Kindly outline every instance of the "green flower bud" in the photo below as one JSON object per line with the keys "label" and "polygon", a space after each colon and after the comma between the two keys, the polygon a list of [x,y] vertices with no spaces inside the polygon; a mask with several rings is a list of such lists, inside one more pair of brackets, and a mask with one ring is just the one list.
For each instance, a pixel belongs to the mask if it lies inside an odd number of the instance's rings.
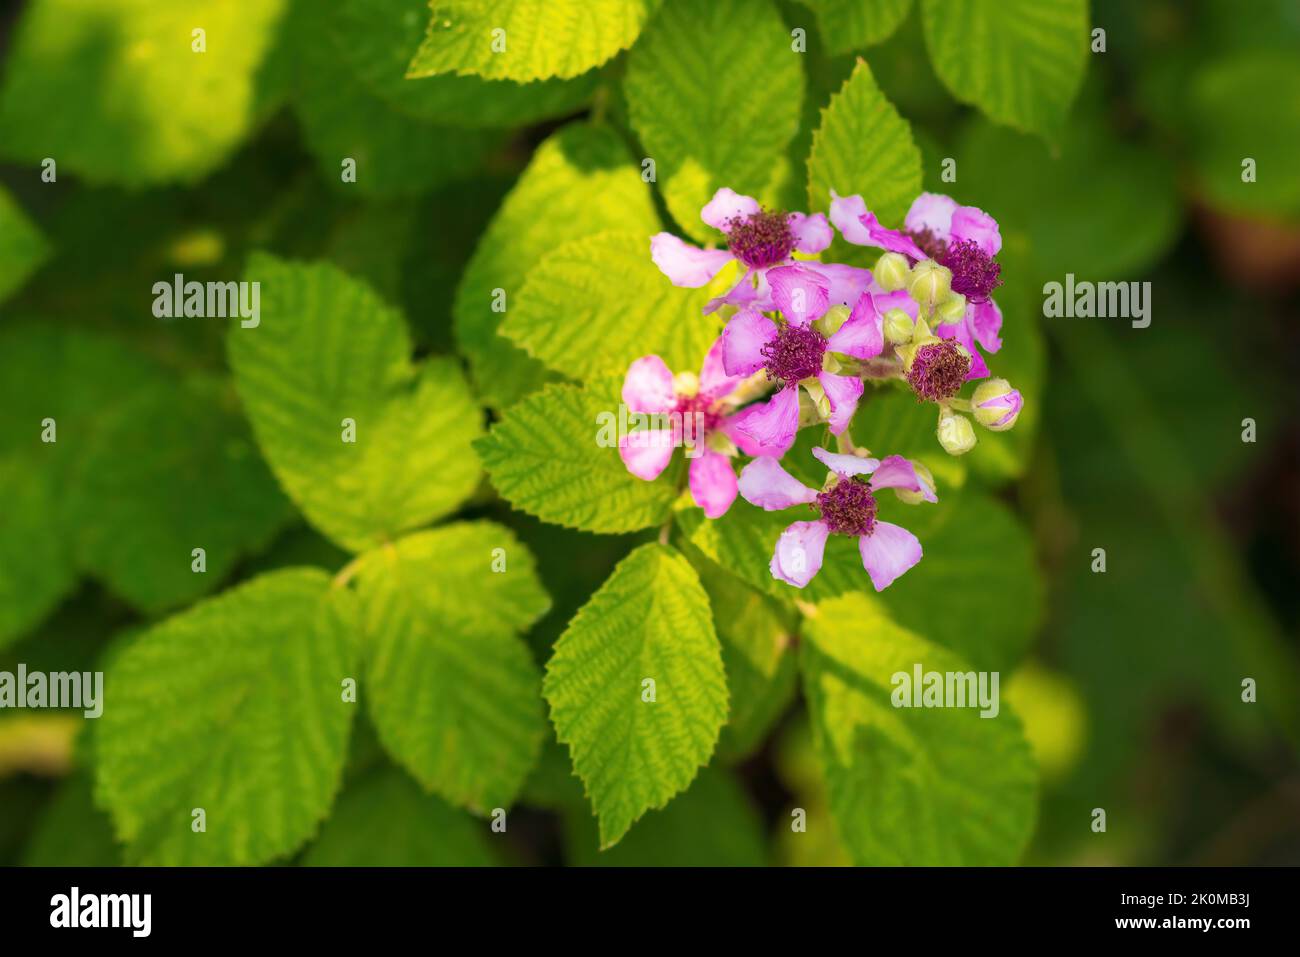
{"label": "green flower bud", "polygon": [[965,314],[967,303],[966,297],[959,293],[952,292],[944,301],[939,304],[936,313],[937,320],[941,323],[953,323],[962,319]]}
{"label": "green flower bud", "polygon": [[883,333],[886,340],[895,345],[904,345],[911,341],[914,328],[914,322],[904,309],[897,308],[887,310],[883,317]]}
{"label": "green flower bud", "polygon": [[828,338],[840,329],[851,315],[851,310],[847,305],[840,304],[830,307],[825,314],[813,324],[815,329],[822,335]]}
{"label": "green flower bud", "polygon": [[911,297],[921,305],[932,308],[949,295],[951,288],[951,271],[931,260],[922,260],[913,267],[908,277],[908,290]]}
{"label": "green flower bud", "polygon": [[890,292],[903,289],[907,282],[909,270],[907,258],[898,253],[886,252],[878,260],[872,271],[872,275],[878,284],[886,291]]}
{"label": "green flower bud", "polygon": [[971,421],[964,416],[944,409],[940,415],[936,432],[940,444],[949,455],[959,456],[969,451],[975,446],[977,439]]}
{"label": "green flower bud", "polygon": [[1013,389],[1007,380],[999,378],[985,380],[975,390],[971,399],[971,408],[977,423],[993,431],[1006,431],[1013,427],[1023,405],[1023,400],[1018,390]]}
{"label": "green flower bud", "polygon": [[[932,474],[928,468],[918,461],[913,460],[913,465],[918,478],[922,486],[932,494],[936,492],[936,484]],[[920,504],[926,500],[922,492],[903,489],[895,489],[896,495],[899,500],[908,504]]]}

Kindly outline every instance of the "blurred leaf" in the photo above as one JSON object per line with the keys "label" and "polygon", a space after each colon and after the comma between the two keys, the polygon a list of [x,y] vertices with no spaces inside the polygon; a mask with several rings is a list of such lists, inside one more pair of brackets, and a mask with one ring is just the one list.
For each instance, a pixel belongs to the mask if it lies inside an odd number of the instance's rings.
{"label": "blurred leaf", "polygon": [[575,123],[564,127],[543,143],[480,239],[459,284],[454,307],[456,338],[469,360],[477,388],[488,403],[503,408],[540,386],[546,377],[543,366],[496,332],[505,313],[493,309],[496,290],[503,290],[507,304],[518,295],[530,270],[549,252],[568,241],[612,229],[641,229],[647,239],[660,226],[649,192],[624,145],[609,128]]}
{"label": "blurred leaf", "polygon": [[813,0],[804,0],[805,5],[812,9],[815,14],[823,42],[831,54],[842,54],[884,41],[902,24],[911,8],[912,0]]}
{"label": "blurred leaf", "polygon": [[[709,616],[708,599],[694,570],[679,552],[662,545],[645,544],[630,554],[571,622],[547,665],[543,690],[559,740],[569,747],[573,762],[599,819],[601,848],[608,848],[620,840],[632,824],[648,810],[662,807],[688,786],[712,754],[728,708],[727,686],[718,644]],[[654,682],[654,700],[644,700],[646,679]]]}
{"label": "blurred leaf", "polygon": [[[97,802],[109,810],[131,863],[167,865],[248,865],[266,863],[292,853],[314,833],[338,790],[354,705],[342,701],[342,680],[356,675],[355,612],[352,595],[332,587],[325,573],[311,568],[268,573],[169,619],[132,641],[113,663],[104,682],[112,697],[97,727]],[[192,809],[206,812],[206,832],[192,831]]]}
{"label": "blurred leaf", "polygon": [[683,289],[671,284],[650,258],[650,237],[641,232],[618,231],[573,240],[548,254],[529,272],[517,304],[502,323],[501,332],[557,372],[579,380],[624,373],[632,360],[656,353],[674,370],[697,370],[721,328],[720,318],[700,316],[710,291]]}
{"label": "blurred leaf", "polygon": [[[409,333],[400,313],[386,305],[368,287],[327,264],[297,264],[258,253],[249,259],[246,281],[262,283],[262,319],[257,327],[231,329],[227,346],[239,393],[265,456],[284,489],[313,524],[340,545],[357,552],[450,512],[473,491],[481,472],[469,446],[481,430],[479,412],[454,361],[434,358],[417,367],[411,362]],[[355,442],[343,441],[343,419],[355,421]]]}
{"label": "blurred leaf", "polygon": [[891,675],[902,671],[910,677],[917,663],[926,671],[965,672],[969,667],[958,657],[891,623],[872,599],[857,595],[822,604],[807,623],[801,659],[817,748],[827,780],[831,807],[846,847],[859,865],[1007,865],[1015,863],[1032,833],[1035,818],[1036,774],[1033,759],[1017,719],[1004,704],[995,718],[981,718],[978,708],[895,708],[891,702]]}
{"label": "blurred leaf", "polygon": [[309,847],[300,864],[311,867],[483,867],[496,863],[483,835],[483,826],[435,797],[422,794],[415,784],[398,770],[387,767],[351,785],[344,791],[316,841]]}
{"label": "blurred leaf", "polygon": [[5,188],[0,185],[0,303],[23,286],[27,279],[48,257],[50,250],[41,232],[27,217]]}
{"label": "blurred leaf", "polygon": [[1088,0],[966,0],[962,3],[922,0],[926,41],[936,73],[956,99],[974,105],[997,122],[1055,140],[1064,128],[1067,113],[1083,79],[1089,48]]}
{"label": "blurred leaf", "polygon": [[60,784],[53,798],[45,808],[23,853],[22,865],[38,867],[119,867],[122,863],[122,855],[114,840],[109,818],[93,805],[91,776],[85,772],[77,772]]}
{"label": "blurred leaf", "polygon": [[726,772],[705,768],[687,790],[661,810],[650,811],[613,847],[600,852],[596,826],[589,817],[573,812],[566,816],[568,863],[579,866],[686,867],[760,867],[768,862],[761,819],[741,786]]}
{"label": "blurred leaf", "polygon": [[[40,623],[74,587],[78,577],[71,544],[61,533],[58,486],[35,454],[26,455],[9,453],[0,457],[0,498],[6,505],[0,512],[0,649]],[[31,428],[38,434],[38,420]]]}
{"label": "blurred leaf", "polygon": [[[137,186],[153,182],[197,180],[222,164],[245,136],[253,120],[255,72],[271,44],[284,6],[283,0],[246,0],[237,5],[214,0],[194,0],[186,4],[160,4],[145,0],[36,0],[28,4],[12,45],[0,99],[0,152],[13,161],[36,164],[51,156],[61,168],[91,181]],[[192,29],[206,30],[206,53],[192,50]]]}
{"label": "blurred leaf", "polygon": [[602,416],[618,417],[620,381],[606,377],[583,387],[553,384],[515,404],[475,447],[499,494],[515,508],[551,523],[591,532],[618,533],[633,531],[660,523],[669,517],[683,471],[681,456],[655,482],[646,482],[628,473],[615,444],[601,445],[599,433],[613,426],[602,426]]}
{"label": "blurred leaf", "polygon": [[546,611],[549,602],[538,581],[531,556],[506,528],[484,522],[454,524],[411,535],[364,555],[357,570],[359,600],[365,637],[368,711],[386,750],[428,790],[480,814],[511,805],[536,759],[545,729],[538,669],[519,633]]}
{"label": "blurred leaf", "polygon": [[810,210],[827,210],[832,190],[842,196],[862,194],[868,209],[875,213],[881,223],[891,226],[899,223],[922,187],[921,153],[916,146],[908,124],[882,94],[867,62],[859,60],[848,80],[823,111],[820,125],[814,136],[808,164]]}
{"label": "blurred leaf", "polygon": [[437,0],[426,38],[410,64],[409,76],[419,77],[448,73],[524,82],[552,77],[573,78],[599,65],[631,45],[657,7],[660,0],[504,0],[490,5],[468,0]]}
{"label": "blurred leaf", "polygon": [[670,213],[681,227],[700,240],[715,241],[718,235],[700,220],[700,210],[721,186],[743,194],[763,194],[772,178],[772,171],[796,131],[804,85],[800,53],[793,51],[790,33],[770,0],[716,0],[707,4],[688,0],[668,0],[628,57],[624,88],[631,123],[655,168]]}

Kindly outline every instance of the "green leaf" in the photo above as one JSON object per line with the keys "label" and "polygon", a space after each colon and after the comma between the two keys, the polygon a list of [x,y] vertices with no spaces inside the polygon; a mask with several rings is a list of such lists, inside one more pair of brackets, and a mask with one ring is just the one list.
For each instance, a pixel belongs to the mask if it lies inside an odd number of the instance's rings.
{"label": "green leaf", "polygon": [[719,187],[729,187],[742,194],[765,194],[786,147],[798,128],[804,85],[801,54],[794,50],[789,30],[770,0],[668,0],[629,55],[624,83],[629,119],[649,157],[653,158],[669,211],[683,228],[702,239],[719,238],[700,219],[700,211]]}
{"label": "green leaf", "polygon": [[661,810],[648,812],[615,847],[600,851],[596,823],[579,811],[571,811],[565,818],[569,865],[586,866],[677,867],[763,867],[767,862],[763,822],[748,795],[734,777],[724,771],[705,768],[686,791]]}
{"label": "green leaf", "polygon": [[508,308],[523,286],[527,274],[547,253],[566,242],[612,229],[640,229],[648,237],[660,228],[649,191],[625,146],[610,128],[576,123],[565,126],[542,143],[479,241],[457,289],[454,308],[455,330],[459,345],[468,358],[479,393],[491,404],[502,409],[543,384],[545,368],[497,332],[503,315],[494,309],[495,290],[503,290]]}
{"label": "green leaf", "polygon": [[610,378],[595,381],[587,387],[553,384],[515,404],[475,447],[496,489],[513,507],[551,523],[586,531],[605,533],[629,532],[659,524],[668,518],[684,474],[681,456],[655,482],[646,482],[630,474],[618,454],[616,428],[621,380]]}
{"label": "green leaf", "polygon": [[[342,680],[356,676],[354,596],[330,586],[328,575],[315,569],[292,569],[263,575],[167,620],[132,641],[113,662],[104,682],[108,700],[97,730],[97,799],[111,814],[130,863],[161,865],[252,865],[266,863],[292,853],[310,837],[327,813],[339,785],[354,705],[343,701]],[[205,811],[206,831],[193,830],[195,808]]]}
{"label": "green leaf", "polygon": [[[71,546],[61,533],[56,481],[43,470],[39,457],[14,454],[0,455],[0,499],[6,504],[0,512],[0,649],[40,623],[74,587],[78,578]],[[39,428],[37,424],[32,427],[35,435]]]}
{"label": "green leaf", "polygon": [[422,794],[417,786],[398,770],[386,768],[369,775],[345,789],[331,815],[300,863],[307,867],[482,867],[496,863],[482,832],[482,825],[435,797]]}
{"label": "green leaf", "polygon": [[408,76],[417,77],[446,73],[525,82],[553,77],[575,77],[603,63],[633,43],[660,0],[501,0],[490,4],[472,0],[432,0],[433,15],[426,38],[410,64]]}
{"label": "green leaf", "polygon": [[0,185],[0,303],[22,287],[30,275],[45,261],[49,254],[49,247],[41,232],[27,217],[5,188]]}
{"label": "green leaf", "polygon": [[911,0],[801,0],[814,11],[823,43],[830,54],[837,55],[879,43],[889,38],[906,19],[912,5]]}
{"label": "green leaf", "polygon": [[[668,546],[647,543],[624,559],[561,636],[547,665],[543,689],[560,742],[566,744],[599,820],[601,848],[615,844],[645,811],[661,807],[687,787],[712,754],[727,713],[728,695],[718,642],[711,623],[708,598],[686,559]],[[646,701],[647,679],[654,681],[654,701]]]}
{"label": "green leaf", "polygon": [[570,80],[547,80],[525,83],[450,75],[413,79],[406,76],[407,67],[425,37],[429,0],[339,0],[320,13],[327,19],[332,50],[370,92],[409,117],[452,126],[484,128],[520,126],[576,112],[592,98],[600,77],[594,70]]}
{"label": "green leaf", "polygon": [[[184,4],[161,4],[131,0],[39,0],[28,5],[14,37],[0,100],[0,151],[9,159],[30,164],[54,157],[61,173],[73,172],[91,182],[136,185],[167,181],[195,181],[221,165],[249,131],[255,112],[255,74],[273,40],[284,0],[248,0],[237,5],[215,0],[197,0]],[[192,29],[206,29],[206,53],[192,50]]]}
{"label": "green leaf", "polygon": [[982,718],[978,708],[894,708],[892,676],[902,671],[910,677],[918,663],[924,672],[969,672],[963,660],[892,623],[875,601],[861,594],[821,604],[807,623],[801,657],[805,692],[833,815],[842,840],[857,864],[872,866],[925,865],[1008,865],[1016,862],[1033,831],[1036,809],[1036,768],[1019,721],[1003,702],[996,717]]}
{"label": "green leaf", "polygon": [[[327,264],[300,265],[259,253],[250,258],[245,280],[262,283],[261,321],[257,327],[231,329],[227,347],[238,390],[264,455],[284,489],[318,530],[351,551],[360,551],[451,512],[473,491],[480,473],[470,445],[481,432],[480,413],[455,362],[436,358],[417,366],[411,362],[409,334],[400,313],[386,305],[368,287]],[[355,422],[355,442],[344,441],[344,419]]]}
{"label": "green leaf", "polygon": [[997,122],[1054,139],[1063,131],[1067,112],[1080,87],[1088,54],[1088,0],[968,0],[962,3],[922,0],[926,42],[936,74],[956,99],[975,106]]}
{"label": "green leaf", "polygon": [[369,712],[384,748],[410,771],[426,790],[479,813],[510,806],[535,762],[545,731],[538,669],[519,634],[550,607],[528,552],[505,527],[484,522],[456,524],[412,535],[362,556],[357,574],[365,642]]}
{"label": "green leaf", "polygon": [[814,136],[808,163],[810,210],[829,209],[831,190],[842,196],[862,194],[868,208],[888,227],[899,223],[922,187],[921,154],[913,139],[909,125],[882,94],[866,61],[859,60],[848,80],[822,112],[821,122]]}
{"label": "green leaf", "polygon": [[114,840],[109,818],[93,804],[91,777],[86,771],[78,771],[61,783],[32,832],[30,840],[23,852],[22,865],[29,867],[121,867],[122,855]]}
{"label": "green leaf", "polygon": [[507,314],[500,331],[561,375],[583,380],[603,375],[623,374],[634,359],[650,354],[659,354],[671,369],[697,371],[721,329],[720,315],[702,316],[702,309],[713,293],[710,289],[682,289],[671,284],[650,258],[650,236],[642,232],[618,231],[573,240],[548,255],[529,272],[515,308]]}

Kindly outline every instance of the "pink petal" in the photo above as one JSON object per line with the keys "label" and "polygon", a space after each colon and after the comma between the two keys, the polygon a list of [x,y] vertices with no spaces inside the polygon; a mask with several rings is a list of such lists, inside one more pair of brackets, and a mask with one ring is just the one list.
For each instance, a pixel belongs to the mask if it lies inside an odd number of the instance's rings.
{"label": "pink petal", "polygon": [[792,265],[768,269],[766,275],[772,290],[772,299],[776,308],[781,311],[790,322],[801,326],[805,326],[821,317],[829,307],[829,282],[818,273],[801,265]]}
{"label": "pink petal", "polygon": [[721,453],[705,449],[703,453],[689,460],[689,485],[692,497],[708,518],[717,518],[726,513],[737,495],[738,483],[730,459]]}
{"label": "pink petal", "polygon": [[830,409],[828,424],[832,434],[838,435],[844,432],[853,417],[864,388],[864,382],[859,378],[823,372],[818,375],[818,379],[829,401]]}
{"label": "pink petal", "polygon": [[828,350],[863,359],[872,358],[881,354],[884,343],[882,330],[883,320],[874,298],[870,293],[864,293],[857,302],[844,325],[831,336],[827,345]]}
{"label": "pink petal", "polygon": [[883,459],[871,479],[872,490],[887,488],[898,488],[921,493],[925,501],[937,503],[937,496],[931,488],[920,480],[914,465],[910,460],[898,455],[891,455]]}
{"label": "pink petal", "polygon": [[730,376],[743,377],[754,373],[764,366],[766,360],[761,350],[777,336],[778,330],[774,322],[757,311],[746,309],[734,316],[724,328],[721,338],[723,371]]}
{"label": "pink petal", "polygon": [[854,305],[863,293],[869,289],[873,281],[871,270],[839,264],[827,264],[815,262],[803,262],[802,266],[819,274],[829,282],[828,298],[832,305]]}
{"label": "pink petal", "polygon": [[983,408],[1005,409],[1006,413],[994,422],[995,426],[1003,425],[1019,414],[1023,407],[1023,398],[1019,390],[1013,390],[1006,394],[981,403],[978,407]]}
{"label": "pink petal", "polygon": [[751,405],[724,419],[721,425],[721,431],[736,444],[745,455],[756,456],[780,457],[784,452],[783,448],[765,446],[743,430],[750,418],[764,411],[764,405]]}
{"label": "pink petal", "polygon": [[789,385],[781,389],[764,404],[756,404],[742,422],[736,424],[737,429],[763,447],[780,450],[782,455],[793,444],[798,426],[799,406],[797,385]]}
{"label": "pink petal", "polygon": [[730,219],[747,216],[760,211],[760,205],[754,198],[736,193],[729,188],[724,187],[717,190],[709,203],[704,206],[701,212],[701,219],[708,225],[724,233],[728,230]]}
{"label": "pink petal", "polygon": [[620,438],[619,445],[619,454],[629,472],[641,479],[651,481],[657,478],[664,470],[670,462],[676,443],[672,430],[656,429],[648,429],[630,433]]}
{"label": "pink petal", "polygon": [[946,243],[949,239],[953,214],[958,205],[952,198],[942,194],[923,192],[913,203],[905,218],[905,228],[909,233],[916,234],[928,229],[934,237]]}
{"label": "pink petal", "polygon": [[660,232],[651,238],[652,260],[676,287],[695,288],[708,284],[714,277],[733,257],[728,250],[705,250],[689,244],[668,232]]}
{"label": "pink petal", "polygon": [[668,412],[675,408],[677,403],[672,373],[661,358],[655,354],[636,359],[628,368],[622,390],[622,400],[631,412],[650,413]]}
{"label": "pink petal", "polygon": [[729,394],[743,380],[743,376],[729,376],[725,370],[724,358],[725,344],[723,336],[719,336],[710,348],[701,367],[699,375],[699,395],[709,399],[717,399]]}
{"label": "pink petal", "polygon": [[833,241],[833,232],[824,214],[807,215],[797,212],[789,213],[789,223],[795,239],[795,249],[805,254],[814,255],[826,249]]}
{"label": "pink petal", "polygon": [[1001,311],[991,299],[981,303],[968,303],[965,318],[980,346],[989,353],[997,353],[1003,345],[999,335],[1003,319]]}
{"label": "pink petal", "polygon": [[829,534],[829,528],[819,520],[793,523],[785,529],[777,542],[769,568],[773,577],[799,588],[805,587],[818,572],[822,564],[825,545]]}
{"label": "pink petal", "polygon": [[775,457],[764,456],[755,459],[742,470],[738,486],[740,495],[748,502],[767,511],[781,510],[802,504],[810,504],[816,500],[817,492],[807,487],[784,470]]}
{"label": "pink petal", "polygon": [[889,292],[881,290],[873,284],[873,288],[869,290],[872,296],[877,313],[882,317],[885,313],[894,308],[901,308],[914,320],[918,317],[919,305],[906,290],[900,290]]}
{"label": "pink petal", "polygon": [[888,251],[901,253],[917,260],[927,258],[911,238],[899,231],[887,229],[880,225],[875,215],[868,210],[862,197],[858,195],[839,197],[832,191],[831,220],[848,242],[858,245],[882,248]]}
{"label": "pink petal", "polygon": [[923,557],[920,541],[911,533],[902,527],[888,523],[877,521],[869,535],[859,537],[859,548],[863,563],[877,592],[881,591],[916,564]]}
{"label": "pink petal", "polygon": [[1001,245],[1000,231],[996,219],[978,208],[969,206],[960,206],[953,213],[951,219],[950,235],[953,242],[975,241],[981,250],[988,256],[994,256],[1000,251]]}
{"label": "pink petal", "polygon": [[865,458],[854,455],[829,452],[820,447],[815,447],[811,453],[830,470],[842,476],[849,477],[856,475],[871,474],[880,464],[880,460],[873,458]]}
{"label": "pink petal", "polygon": [[702,310],[704,315],[709,315],[724,305],[731,305],[741,308],[749,307],[760,310],[767,310],[773,308],[771,302],[771,292],[763,271],[750,270],[725,295],[711,299]]}
{"label": "pink petal", "polygon": [[972,358],[971,368],[966,377],[966,381],[971,381],[988,377],[990,373],[983,357],[975,345],[967,321],[964,319],[958,323],[938,325],[934,333],[941,338],[953,337],[967,349]]}

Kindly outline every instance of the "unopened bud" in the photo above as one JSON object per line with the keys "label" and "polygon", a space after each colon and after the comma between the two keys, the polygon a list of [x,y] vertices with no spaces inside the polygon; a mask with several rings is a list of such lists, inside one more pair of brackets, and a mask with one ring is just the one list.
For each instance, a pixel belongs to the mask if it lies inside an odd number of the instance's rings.
{"label": "unopened bud", "polygon": [[936,310],[936,319],[942,324],[959,322],[965,315],[967,303],[966,297],[960,293],[952,292],[944,301],[939,304]]}
{"label": "unopened bud", "polygon": [[883,333],[886,340],[895,345],[904,345],[911,341],[914,328],[914,322],[904,309],[898,308],[891,308],[884,314],[882,323]]}
{"label": "unopened bud", "polygon": [[930,470],[924,465],[918,461],[913,460],[912,464],[917,477],[924,491],[917,491],[899,488],[895,490],[897,498],[901,501],[908,504],[919,504],[927,500],[926,492],[929,492],[929,500],[932,500],[936,492],[936,483]]}
{"label": "unopened bud", "polygon": [[909,267],[907,258],[898,253],[886,252],[877,261],[872,273],[873,277],[878,285],[884,290],[888,292],[896,291],[904,288],[908,279]]}
{"label": "unopened bud", "polygon": [[832,307],[819,319],[814,324],[814,328],[822,335],[828,338],[840,329],[851,315],[851,310],[847,305],[839,304]]}
{"label": "unopened bud", "polygon": [[920,304],[932,308],[949,295],[951,288],[951,273],[949,269],[936,263],[932,260],[922,260],[913,267],[908,277],[908,289],[910,297]]}
{"label": "unopened bud", "polygon": [[1023,400],[1019,391],[1012,388],[1007,380],[1001,378],[987,379],[977,387],[972,395],[971,406],[975,419],[983,426],[993,431],[1005,431],[1013,427],[1023,406]]}
{"label": "unopened bud", "polygon": [[951,455],[958,456],[964,454],[974,447],[977,441],[974,429],[968,418],[945,409],[940,415],[936,432],[940,445]]}

